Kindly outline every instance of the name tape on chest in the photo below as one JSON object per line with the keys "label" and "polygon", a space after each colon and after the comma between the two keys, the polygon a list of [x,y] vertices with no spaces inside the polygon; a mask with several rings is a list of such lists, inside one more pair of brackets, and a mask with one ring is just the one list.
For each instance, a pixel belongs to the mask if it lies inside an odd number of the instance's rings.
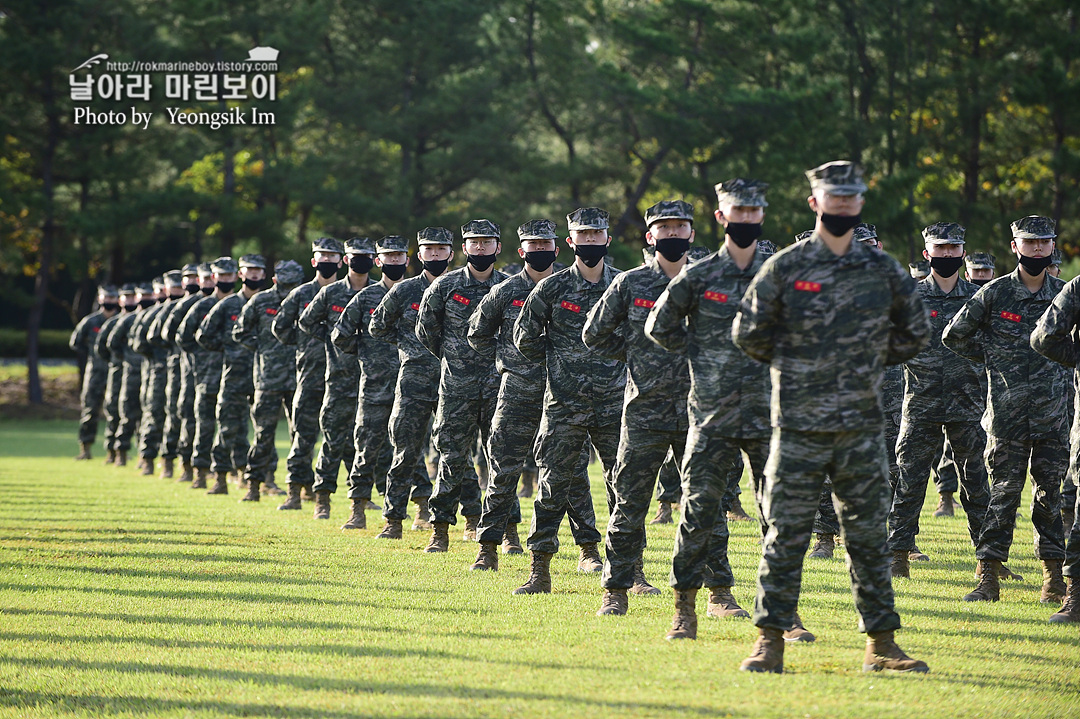
{"label": "name tape on chest", "polygon": [[454,293],[450,298],[463,305],[468,306],[470,305],[470,299],[458,293]]}
{"label": "name tape on chest", "polygon": [[95,334],[100,333],[101,329],[100,327],[93,327],[92,330]]}
{"label": "name tape on chest", "polygon": [[375,308],[369,308],[368,311],[369,316],[375,312]]}
{"label": "name tape on chest", "polygon": [[230,321],[231,321],[235,322],[238,318],[238,315],[232,314],[234,315],[230,315]]}
{"label": "name tape on chest", "polygon": [[642,298],[635,298],[633,303],[635,307],[651,308],[655,306],[655,301]]}
{"label": "name tape on chest", "polygon": [[564,309],[565,309],[575,313],[581,313],[581,308],[579,305],[563,300],[560,305]]}
{"label": "name tape on chest", "polygon": [[930,313],[930,317],[933,318],[937,317],[938,315],[938,311],[936,310],[932,310]]}
{"label": "name tape on chest", "polygon": [[1002,318],[1012,322],[1020,323],[1023,320],[1021,315],[1005,311],[1003,311],[999,314]]}
{"label": "name tape on chest", "polygon": [[712,291],[705,291],[704,298],[711,301],[724,303],[728,302],[729,298],[728,295],[720,292]]}
{"label": "name tape on chest", "polygon": [[820,283],[801,280],[797,280],[794,284],[794,290],[817,293],[821,292],[822,287]]}
{"label": "name tape on chest", "polygon": [[419,310],[419,303],[412,303],[411,305],[411,309],[414,310]]}
{"label": "name tape on chest", "polygon": [[264,311],[269,315],[274,316],[278,314],[278,309],[274,308],[268,308]]}
{"label": "name tape on chest", "polygon": [[337,313],[341,313],[346,309],[342,306],[336,305],[331,305],[330,308],[333,311]]}
{"label": "name tape on chest", "polygon": [[516,299],[511,302],[512,306],[517,307],[523,307],[525,302],[521,299]]}

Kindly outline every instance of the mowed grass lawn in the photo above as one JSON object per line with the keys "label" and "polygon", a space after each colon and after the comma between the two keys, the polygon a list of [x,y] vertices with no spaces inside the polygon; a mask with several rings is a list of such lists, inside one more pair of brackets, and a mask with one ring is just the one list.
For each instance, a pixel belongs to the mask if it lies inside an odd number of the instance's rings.
{"label": "mowed grass lawn", "polygon": [[[425,533],[408,532],[402,542],[375,541],[380,517],[371,511],[366,532],[341,533],[348,504],[337,494],[331,522],[316,522],[304,512],[278,512],[276,497],[254,505],[238,503],[239,496],[209,497],[172,482],[138,476],[133,464],[123,469],[72,461],[76,448],[74,422],[0,422],[0,716],[38,716],[529,717],[549,716],[1060,717],[1080,715],[1080,641],[1077,627],[1046,624],[1054,609],[1037,603],[1040,570],[1032,554],[1028,501],[1023,503],[1011,565],[1026,581],[1006,584],[1001,603],[968,605],[958,599],[973,586],[973,561],[962,518],[933,519],[927,502],[920,545],[934,561],[913,566],[914,579],[897,581],[903,648],[930,663],[929,676],[862,674],[863,636],[857,633],[845,562],[808,560],[800,613],[819,641],[787,648],[785,676],[739,673],[756,632],[748,620],[707,621],[701,597],[698,641],[667,643],[673,596],[666,582],[674,527],[650,527],[646,572],[665,591],[660,598],[632,598],[628,617],[598,618],[599,578],[575,573],[576,553],[567,530],[553,566],[554,594],[535,598],[510,595],[527,575],[528,557],[502,557],[498,574],[469,573],[477,546],[460,541],[460,523],[446,555],[424,555]],[[731,546],[740,602],[751,606],[759,551],[755,524],[735,523]],[[594,501],[604,515],[603,491],[594,466]]]}

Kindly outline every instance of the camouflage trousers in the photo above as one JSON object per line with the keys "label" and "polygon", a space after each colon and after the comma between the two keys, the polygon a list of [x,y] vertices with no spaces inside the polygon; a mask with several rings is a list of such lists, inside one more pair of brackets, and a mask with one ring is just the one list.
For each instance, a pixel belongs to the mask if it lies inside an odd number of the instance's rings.
{"label": "camouflage trousers", "polygon": [[195,386],[194,409],[195,421],[191,465],[197,469],[209,470],[212,460],[212,450],[216,431],[216,407],[220,381],[220,371],[216,372],[211,371],[207,377],[197,377],[197,382]]}
{"label": "camouflage trousers", "polygon": [[[825,534],[838,535],[840,531],[840,525],[835,506],[831,479],[826,477],[819,500],[819,506],[814,522],[813,533],[818,534]],[[897,485],[899,476],[896,453],[896,445],[899,434],[899,430],[896,424],[890,421],[885,421],[884,436],[889,469],[890,485],[894,493]]]}
{"label": "camouflage trousers", "polygon": [[710,435],[707,430],[692,426],[687,437],[686,454],[682,467],[682,512],[675,540],[670,580],[671,586],[677,589],[694,589],[702,587],[730,587],[736,584],[728,557],[729,530],[726,515],[731,503],[730,478],[736,466],[741,477],[743,465],[741,451],[745,453],[751,468],[751,476],[756,501],[760,499],[769,448],[769,440],[764,438],[736,438]]}
{"label": "camouflage trousers", "polygon": [[[959,490],[959,473],[953,449],[947,436],[943,445],[938,449],[933,462],[934,471],[933,476],[936,489],[939,494],[947,493],[956,494]],[[983,442],[985,446],[985,435]]]}
{"label": "camouflage trousers", "polygon": [[[364,402],[362,396],[357,407],[354,436],[355,455],[348,479],[348,498],[370,500],[374,491],[385,497],[387,477],[393,458],[393,446],[389,438],[389,421],[394,405]],[[415,457],[413,486],[424,485],[430,482],[422,454]]]}
{"label": "camouflage trousers", "polygon": [[1064,558],[1064,529],[1060,510],[1061,504],[1060,485],[1069,463],[1069,446],[1057,438],[1026,440],[1008,440],[987,434],[986,463],[989,472],[990,497],[976,551],[976,558],[1008,561],[1015,525],[1015,520],[1030,463],[1030,474],[1033,485],[1031,519],[1035,531],[1034,544],[1036,557],[1041,560]]}
{"label": "camouflage trousers", "polygon": [[765,473],[763,508],[768,526],[758,576],[758,590],[753,616],[756,626],[783,629],[792,627],[799,600],[804,557],[811,538],[813,522],[826,475],[832,479],[842,535],[846,548],[855,604],[860,617],[860,631],[879,632],[900,628],[900,619],[895,611],[887,544],[886,522],[890,499],[887,458],[883,433],[870,431],[812,432],[774,428]]}
{"label": "camouflage trousers", "polygon": [[122,364],[110,364],[107,372],[105,393],[102,406],[102,410],[105,420],[104,445],[106,451],[115,449],[116,436],[119,426],[120,419],[119,408],[119,401],[123,375]]}
{"label": "camouflage trousers", "polygon": [[[507,525],[521,523],[520,504],[516,494],[521,471],[532,461],[537,431],[541,420],[543,403],[543,388],[538,392],[530,388],[518,386],[504,374],[501,385],[487,447],[490,465],[490,481],[485,495],[478,530],[478,542],[502,543]],[[576,544],[599,542],[601,537],[596,528],[588,475],[589,454],[586,447],[579,454],[579,462],[568,490],[565,509]]]}
{"label": "camouflage trousers", "polygon": [[1064,576],[1072,578],[1075,581],[1080,581],[1080,496],[1074,495],[1074,520],[1065,553],[1065,559],[1063,571]]}
{"label": "camouflage trousers", "polygon": [[120,418],[113,449],[126,451],[130,449],[141,419],[142,371],[141,363],[130,363],[125,361],[123,365],[122,377],[118,407]]}
{"label": "camouflage trousers", "polygon": [[669,451],[665,460],[658,473],[656,491],[656,500],[663,502],[680,503],[682,485],[678,462],[675,457],[673,452]]}
{"label": "camouflage trousers", "polygon": [[537,492],[534,501],[534,512],[527,544],[530,551],[557,554],[559,547],[558,532],[563,516],[567,514],[572,488],[579,483],[579,468],[583,451],[588,452],[587,442],[591,441],[603,465],[608,509],[610,514],[615,504],[614,483],[614,472],[619,443],[620,424],[618,419],[600,424],[599,420],[586,424],[576,424],[544,410],[538,430],[535,451],[539,473]]}
{"label": "camouflage trousers", "polygon": [[247,460],[250,448],[248,437],[249,418],[254,390],[250,378],[245,382],[236,383],[237,378],[234,373],[223,380],[219,391],[215,408],[215,417],[217,425],[211,453],[212,458],[210,470],[214,473],[241,471],[247,467]]}
{"label": "camouflage trousers", "polygon": [[179,354],[173,351],[169,356],[167,362],[165,397],[165,419],[164,423],[161,450],[161,457],[172,460],[178,456],[181,424],[182,398],[181,394],[182,374]]}
{"label": "camouflage trousers", "polygon": [[320,432],[319,417],[323,401],[324,387],[324,364],[321,370],[317,367],[298,371],[292,407],[293,429],[292,442],[287,460],[288,482],[311,487],[315,480],[312,465],[315,445]]}
{"label": "camouflage trousers", "polygon": [[[436,411],[432,439],[440,455],[436,478],[430,500],[433,521],[455,524],[459,505],[464,517],[481,516],[480,492],[473,461],[473,451],[476,447],[478,432],[484,448],[488,442],[497,400],[495,395],[484,396],[479,392],[470,397],[455,396],[441,391]],[[474,493],[472,485],[477,486]]]}
{"label": "camouflage trousers", "polygon": [[424,398],[410,397],[400,394],[400,377],[398,391],[389,420],[389,436],[393,451],[393,456],[387,476],[383,515],[388,519],[405,520],[408,501],[431,496],[431,483],[425,472],[421,481],[416,474],[416,463],[423,460],[424,449],[430,436],[429,423],[435,410],[437,401]]}
{"label": "camouflage trousers", "polygon": [[323,439],[316,459],[313,491],[324,491],[335,493],[337,489],[339,469],[343,463],[348,474],[355,460],[354,426],[357,410],[359,377],[355,377],[350,384],[327,384],[323,402],[319,414],[319,424]]}
{"label": "camouflage trousers", "polygon": [[292,410],[293,390],[263,390],[256,388],[251,413],[251,417],[254,430],[254,436],[248,452],[246,463],[249,475],[263,482],[272,474],[277,465],[278,458],[275,442],[278,423],[283,409],[291,437],[293,433],[293,423]]}
{"label": "camouflage trousers", "polygon": [[161,448],[166,414],[166,403],[167,367],[166,360],[149,360],[144,367],[145,385],[144,403],[142,409],[139,445],[139,457],[145,459],[156,459]]}
{"label": "camouflage trousers", "polygon": [[78,435],[78,442],[91,444],[96,440],[99,418],[103,409],[103,405],[108,379],[108,366],[103,362],[94,363],[88,360],[86,364],[80,395],[80,421]]}
{"label": "camouflage trousers", "polygon": [[[635,566],[642,557],[646,545],[645,524],[652,495],[659,472],[670,451],[681,463],[687,438],[686,431],[637,428],[624,422],[621,429],[614,475],[615,504],[609,516],[605,540],[605,560],[600,584],[605,588],[628,588],[632,586]],[[678,426],[674,421],[668,426]]]}
{"label": "camouflage trousers", "polygon": [[[177,441],[177,454],[182,460],[191,461],[193,454],[196,436],[195,399],[197,382],[194,369],[190,358],[183,352],[181,356],[179,411],[179,433]],[[166,431],[166,443],[172,429]]]}
{"label": "camouflage trousers", "polygon": [[929,476],[935,460],[942,448],[942,433],[947,436],[954,451],[960,473],[960,500],[967,517],[969,535],[973,546],[978,543],[989,500],[989,491],[983,456],[985,449],[985,434],[978,422],[930,423],[904,417],[896,450],[900,472],[889,517],[889,547],[891,551],[911,551],[915,549],[915,539],[919,532],[919,516],[923,508]]}

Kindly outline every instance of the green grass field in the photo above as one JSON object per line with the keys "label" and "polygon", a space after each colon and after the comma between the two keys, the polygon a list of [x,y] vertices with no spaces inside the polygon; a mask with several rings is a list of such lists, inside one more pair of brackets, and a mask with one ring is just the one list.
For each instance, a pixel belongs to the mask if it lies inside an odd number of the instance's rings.
{"label": "green grass field", "polygon": [[[501,557],[501,572],[489,574],[467,572],[477,548],[453,535],[449,554],[424,555],[425,534],[410,531],[400,543],[373,540],[382,522],[369,511],[369,530],[345,535],[338,528],[348,515],[344,499],[334,501],[332,521],[316,523],[308,512],[277,512],[274,497],[255,505],[239,504],[236,489],[227,497],[208,497],[173,482],[138,476],[133,464],[123,469],[71,461],[76,450],[74,422],[0,422],[0,716],[146,716],[418,717],[539,716],[1060,717],[1080,715],[1080,642],[1077,627],[1046,624],[1053,609],[1037,603],[1040,579],[1025,500],[1011,565],[1026,581],[1005,586],[1001,603],[968,605],[958,599],[973,586],[973,561],[962,518],[932,519],[927,506],[919,545],[934,561],[913,567],[913,580],[897,580],[898,606],[906,627],[898,639],[907,652],[930,663],[929,676],[862,674],[862,648],[843,560],[808,561],[800,610],[817,643],[787,647],[785,676],[750,675],[736,671],[756,632],[748,620],[707,620],[699,600],[699,640],[672,644],[663,639],[672,615],[672,595],[666,581],[674,529],[650,527],[645,567],[653,583],[666,589],[660,598],[632,598],[629,616],[598,618],[599,578],[578,574],[569,531],[553,564],[554,594],[540,597],[510,596],[527,575],[528,557]],[[731,548],[739,601],[750,607],[759,550],[754,523],[735,523]],[[594,480],[595,506],[603,514],[603,488]]]}

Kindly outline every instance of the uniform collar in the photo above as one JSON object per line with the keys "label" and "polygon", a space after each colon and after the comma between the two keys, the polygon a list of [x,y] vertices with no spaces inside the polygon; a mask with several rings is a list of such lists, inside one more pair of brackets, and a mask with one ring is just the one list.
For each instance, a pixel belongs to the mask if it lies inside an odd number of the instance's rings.
{"label": "uniform collar", "polygon": [[830,263],[840,265],[864,264],[874,258],[870,253],[878,251],[852,239],[848,252],[841,256],[835,255],[816,231],[804,243],[807,248],[808,259],[823,263]]}
{"label": "uniform collar", "polygon": [[[575,289],[586,289],[594,286],[594,284],[586,280],[581,274],[576,259],[569,269],[569,275],[574,278],[575,284]],[[617,271],[614,267],[601,260],[603,267],[603,271],[599,283],[609,283]]]}
{"label": "uniform collar", "polygon": [[1016,268],[1006,276],[1014,286],[1014,291],[1022,292],[1021,296],[1025,298],[1036,299],[1053,299],[1057,293],[1053,287],[1052,278],[1048,273],[1044,274],[1042,285],[1037,292],[1031,293],[1024,284],[1020,276],[1021,266],[1018,264]]}
{"label": "uniform collar", "polygon": [[950,297],[972,297],[978,289],[978,287],[960,277],[951,291],[947,293],[942,291],[931,274],[927,276],[918,282],[925,285],[928,290],[924,293],[929,296]]}
{"label": "uniform collar", "polygon": [[731,273],[741,273],[749,275],[755,275],[768,256],[764,253],[759,245],[755,247],[755,251],[751,263],[745,270],[738,267],[727,248],[726,243],[722,243],[716,254],[718,260],[727,274],[729,269]]}

